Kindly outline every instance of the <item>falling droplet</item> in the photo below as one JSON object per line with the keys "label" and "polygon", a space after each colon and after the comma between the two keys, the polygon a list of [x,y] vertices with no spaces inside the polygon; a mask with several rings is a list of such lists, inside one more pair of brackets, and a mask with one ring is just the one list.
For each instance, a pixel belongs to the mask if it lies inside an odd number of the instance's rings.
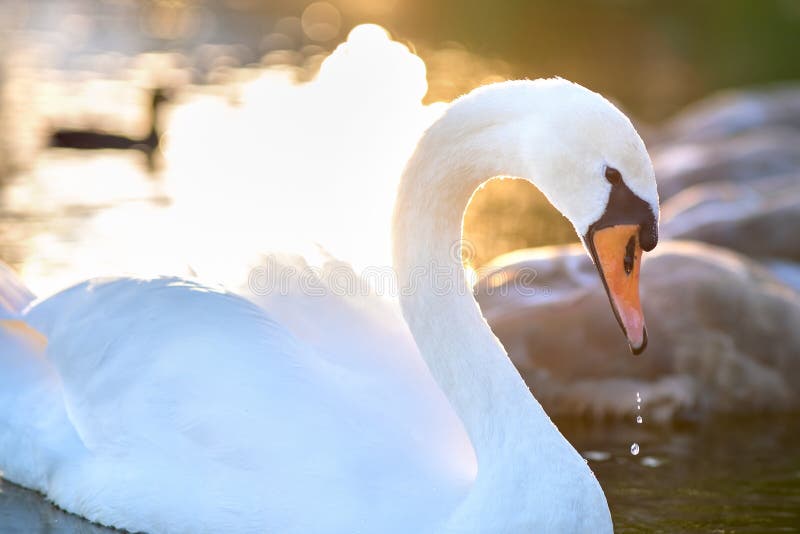
{"label": "falling droplet", "polygon": [[636,419],[636,423],[638,424],[642,424],[643,422],[643,417],[641,415],[637,415]]}
{"label": "falling droplet", "polygon": [[630,450],[631,454],[635,456],[639,454],[640,450],[639,444],[634,442],[631,446]]}
{"label": "falling droplet", "polygon": [[640,395],[640,392],[637,391],[636,394],[636,400],[637,404],[640,404],[642,401],[642,399]]}

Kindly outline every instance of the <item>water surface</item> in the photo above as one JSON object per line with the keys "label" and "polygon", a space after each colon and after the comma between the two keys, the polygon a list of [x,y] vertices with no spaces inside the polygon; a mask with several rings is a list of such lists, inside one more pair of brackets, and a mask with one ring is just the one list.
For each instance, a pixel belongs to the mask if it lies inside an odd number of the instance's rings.
{"label": "water surface", "polygon": [[[610,453],[608,460],[589,462],[607,494],[617,532],[735,532],[739,533],[800,532],[800,418],[793,415],[760,419],[729,419],[683,427],[659,427],[647,424],[586,425],[562,424],[561,428],[580,451],[604,451]],[[630,455],[630,445],[634,440],[642,446],[638,456]]]}

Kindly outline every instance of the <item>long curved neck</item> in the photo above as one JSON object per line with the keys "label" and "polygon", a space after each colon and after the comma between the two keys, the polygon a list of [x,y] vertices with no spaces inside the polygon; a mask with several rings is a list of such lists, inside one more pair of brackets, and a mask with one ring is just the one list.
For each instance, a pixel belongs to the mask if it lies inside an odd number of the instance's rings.
{"label": "long curved neck", "polygon": [[540,427],[553,427],[484,319],[467,283],[461,261],[462,219],[471,195],[485,181],[496,176],[524,176],[526,169],[512,128],[499,128],[478,116],[466,127],[478,126],[459,138],[454,136],[448,122],[464,122],[464,117],[446,115],[424,135],[406,169],[399,189],[394,222],[394,259],[401,290],[400,298],[405,318],[434,377],[462,421],[476,451],[480,471],[514,462],[511,457],[523,449]]}
{"label": "long curved neck", "polygon": [[595,216],[585,194],[579,202],[580,210],[574,210],[575,196],[581,196],[580,183],[559,178],[571,174],[570,159],[557,157],[565,145],[553,121],[538,120],[554,102],[544,94],[548,88],[565,86],[560,82],[514,82],[492,92],[474,92],[453,105],[422,137],[402,176],[394,218],[394,260],[400,286],[400,301],[406,321],[431,372],[465,427],[477,456],[478,474],[469,493],[448,519],[442,532],[611,531],[611,519],[601,488],[586,463],[552,423],[533,396],[484,319],[467,283],[461,262],[462,216],[474,191],[486,180],[500,175],[531,179],[561,212],[570,211],[571,221]]}

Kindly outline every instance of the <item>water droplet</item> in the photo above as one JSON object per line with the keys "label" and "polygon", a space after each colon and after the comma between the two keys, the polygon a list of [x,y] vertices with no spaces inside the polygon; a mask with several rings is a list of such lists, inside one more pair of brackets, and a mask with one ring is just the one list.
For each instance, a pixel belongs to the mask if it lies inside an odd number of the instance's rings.
{"label": "water droplet", "polygon": [[635,456],[639,454],[640,450],[639,444],[634,442],[631,446],[630,450],[631,454]]}
{"label": "water droplet", "polygon": [[636,400],[637,404],[640,404],[642,401],[642,399],[640,395],[640,392],[637,391],[636,394]]}
{"label": "water droplet", "polygon": [[636,419],[636,423],[638,424],[642,424],[643,422],[643,417],[641,415],[637,415]]}

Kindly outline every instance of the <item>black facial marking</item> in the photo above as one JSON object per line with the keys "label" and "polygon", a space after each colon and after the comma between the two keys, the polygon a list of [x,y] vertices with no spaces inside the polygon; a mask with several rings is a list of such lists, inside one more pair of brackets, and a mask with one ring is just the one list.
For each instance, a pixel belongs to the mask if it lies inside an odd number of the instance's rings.
{"label": "black facial marking", "polygon": [[[589,227],[586,238],[591,238],[592,233],[596,230],[612,226],[627,224],[636,224],[640,226],[639,241],[643,250],[649,251],[656,247],[658,239],[658,233],[655,215],[649,204],[631,191],[617,170],[607,166],[605,174],[607,178],[612,185],[605,211],[601,217]],[[619,183],[614,183],[609,176],[609,170],[612,176],[619,175]]]}
{"label": "black facial marking", "polygon": [[623,264],[626,275],[630,275],[633,269],[633,265],[635,257],[635,236],[631,236],[626,246],[625,257],[624,255]]}

